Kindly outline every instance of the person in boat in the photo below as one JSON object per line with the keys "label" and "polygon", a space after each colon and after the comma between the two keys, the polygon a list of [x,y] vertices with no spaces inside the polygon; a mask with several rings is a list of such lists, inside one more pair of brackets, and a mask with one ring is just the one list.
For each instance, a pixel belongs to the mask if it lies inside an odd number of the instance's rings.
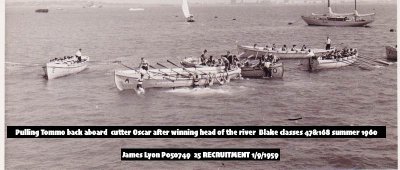
{"label": "person in boat", "polygon": [[281,50],[282,51],[286,51],[287,50],[287,46],[285,45],[284,44]]}
{"label": "person in boat", "polygon": [[228,72],[230,65],[229,66],[229,61],[225,55],[223,55],[222,57],[221,55],[221,59],[223,62],[225,67],[225,71]]}
{"label": "person in boat", "polygon": [[296,45],[293,45],[291,49],[291,51],[295,51],[295,49]]}
{"label": "person in boat", "polygon": [[264,50],[268,50],[269,46],[267,44],[264,48]]}
{"label": "person in boat", "polygon": [[233,64],[233,56],[229,54],[231,53],[228,51],[227,58],[229,62],[229,64],[230,68]]}
{"label": "person in boat", "polygon": [[270,53],[268,53],[266,57],[265,61],[262,66],[263,71],[264,70],[266,77],[272,77],[271,66],[273,64],[274,56]]}
{"label": "person in boat", "polygon": [[276,50],[276,45],[274,44],[273,43],[272,48],[271,50],[274,51]]}
{"label": "person in boat", "polygon": [[301,47],[301,51],[305,51],[307,49],[305,45],[303,43],[302,49]]}
{"label": "person in boat", "polygon": [[200,65],[206,65],[207,60],[206,57],[207,50],[205,49],[201,55],[200,58],[200,63],[201,61]]}
{"label": "person in boat", "polygon": [[217,61],[216,66],[222,66],[223,65],[223,61],[221,59],[217,59],[219,60]]}
{"label": "person in boat", "polygon": [[78,60],[78,62],[81,62],[82,58],[81,59],[82,55],[81,50],[80,48],[76,53],[75,55]]}
{"label": "person in boat", "polygon": [[140,62],[139,68],[144,70],[148,71],[149,67],[149,65],[147,61],[148,60],[145,60],[142,56],[141,60],[141,64]]}
{"label": "person in boat", "polygon": [[233,65],[236,67],[234,68],[239,67],[239,63],[240,65],[239,60],[236,55],[233,55]]}
{"label": "person in boat", "polygon": [[272,62],[273,64],[278,62],[280,59],[278,56],[274,55],[272,55]]}
{"label": "person in boat", "polygon": [[330,50],[331,46],[331,40],[328,36],[327,38],[326,45],[326,50]]}
{"label": "person in boat", "polygon": [[208,67],[209,66],[214,66],[215,64],[215,60],[213,60],[213,56],[211,54],[210,56],[206,63]]}
{"label": "person in boat", "polygon": [[141,74],[140,78],[138,80],[137,86],[137,90],[139,90],[143,88],[142,83],[143,85],[143,82],[144,74]]}
{"label": "person in boat", "polygon": [[256,48],[257,44],[255,43],[253,46],[253,48]]}

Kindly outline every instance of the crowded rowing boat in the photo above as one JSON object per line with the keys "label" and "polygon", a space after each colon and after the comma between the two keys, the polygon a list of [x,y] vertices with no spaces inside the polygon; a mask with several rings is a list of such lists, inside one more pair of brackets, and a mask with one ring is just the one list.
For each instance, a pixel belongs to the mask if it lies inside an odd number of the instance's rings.
{"label": "crowded rowing boat", "polygon": [[121,91],[129,89],[140,90],[147,88],[165,88],[186,87],[190,87],[211,86],[216,83],[221,84],[221,85],[227,83],[232,79],[239,78],[241,71],[239,68],[234,69],[226,70],[224,66],[214,67],[190,68],[176,68],[150,69],[146,70],[142,69],[126,70],[115,70],[114,74],[116,87]]}
{"label": "crowded rowing boat", "polygon": [[350,65],[356,62],[356,61],[358,57],[358,53],[357,49],[348,49],[347,48],[340,50],[336,50],[329,53],[317,56],[318,55],[310,55],[309,54],[310,58],[300,60],[300,63],[306,70],[311,71],[325,69],[329,69],[342,67]]}
{"label": "crowded rowing boat", "polygon": [[279,62],[280,58],[275,55],[272,55],[272,53],[268,53],[267,55],[256,56],[242,57],[241,55],[241,68],[242,72],[241,73],[242,77],[247,78],[282,78],[284,73],[284,70],[283,63]]}
{"label": "crowded rowing boat", "polygon": [[[256,45],[258,44],[255,44],[252,46],[237,45],[238,51],[238,53],[242,56],[247,57],[252,55],[254,56],[263,55],[267,55],[267,53],[271,53],[275,55],[277,55],[282,59],[297,59],[308,58],[306,55],[308,54],[308,50],[310,50],[304,45],[303,44],[302,48],[296,48],[296,45],[293,45],[290,49],[285,45],[281,46],[283,47],[278,49],[274,43],[271,48],[267,45],[264,47],[260,47]],[[316,54],[322,54],[334,51],[334,49],[310,49]]]}

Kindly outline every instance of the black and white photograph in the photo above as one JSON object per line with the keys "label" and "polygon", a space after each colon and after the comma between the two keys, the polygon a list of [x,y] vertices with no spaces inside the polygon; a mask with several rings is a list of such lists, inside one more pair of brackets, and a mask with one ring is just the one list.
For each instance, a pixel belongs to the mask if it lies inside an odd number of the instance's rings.
{"label": "black and white photograph", "polygon": [[4,119],[5,126],[4,169],[233,169],[398,169],[397,38],[397,0],[5,0]]}

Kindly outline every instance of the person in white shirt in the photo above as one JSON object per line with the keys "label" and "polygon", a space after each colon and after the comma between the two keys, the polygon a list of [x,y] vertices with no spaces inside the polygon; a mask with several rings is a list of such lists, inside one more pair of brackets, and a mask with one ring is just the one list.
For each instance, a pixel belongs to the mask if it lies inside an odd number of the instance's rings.
{"label": "person in white shirt", "polygon": [[308,68],[309,71],[312,71],[313,65],[313,63],[315,59],[315,55],[311,49],[307,50],[310,52],[307,54],[307,57],[309,57]]}
{"label": "person in white shirt", "polygon": [[330,50],[331,46],[331,40],[328,36],[327,38],[326,45],[326,50]]}

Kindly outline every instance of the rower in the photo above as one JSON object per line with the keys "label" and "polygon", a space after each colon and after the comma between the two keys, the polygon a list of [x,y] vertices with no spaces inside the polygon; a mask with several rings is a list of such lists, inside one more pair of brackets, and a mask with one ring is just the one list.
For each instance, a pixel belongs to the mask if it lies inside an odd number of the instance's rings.
{"label": "rower", "polygon": [[264,48],[264,50],[268,50],[269,46],[267,44]]}
{"label": "rower", "polygon": [[82,52],[81,54],[81,49],[79,49],[76,53],[75,55],[78,60],[78,62],[81,62]]}
{"label": "rower", "polygon": [[209,58],[207,61],[207,65],[210,66],[214,66],[215,62],[213,59],[213,57],[211,54]]}
{"label": "rower", "polygon": [[295,51],[295,46],[297,45],[293,45],[291,49],[291,51]]}
{"label": "rower", "polygon": [[253,46],[253,48],[256,48],[257,44],[255,43]]}
{"label": "rower", "polygon": [[142,56],[141,60],[141,64],[140,62],[139,68],[144,70],[148,71],[149,64],[148,64],[147,60],[145,60]]}
{"label": "rower", "polygon": [[276,50],[276,45],[274,44],[273,43],[272,48],[271,50],[274,51]]}
{"label": "rower", "polygon": [[306,49],[306,45],[305,47],[304,43],[301,49],[301,51],[305,51]]}
{"label": "rower", "polygon": [[287,50],[287,46],[285,45],[284,44],[281,50],[282,51],[286,51]]}

